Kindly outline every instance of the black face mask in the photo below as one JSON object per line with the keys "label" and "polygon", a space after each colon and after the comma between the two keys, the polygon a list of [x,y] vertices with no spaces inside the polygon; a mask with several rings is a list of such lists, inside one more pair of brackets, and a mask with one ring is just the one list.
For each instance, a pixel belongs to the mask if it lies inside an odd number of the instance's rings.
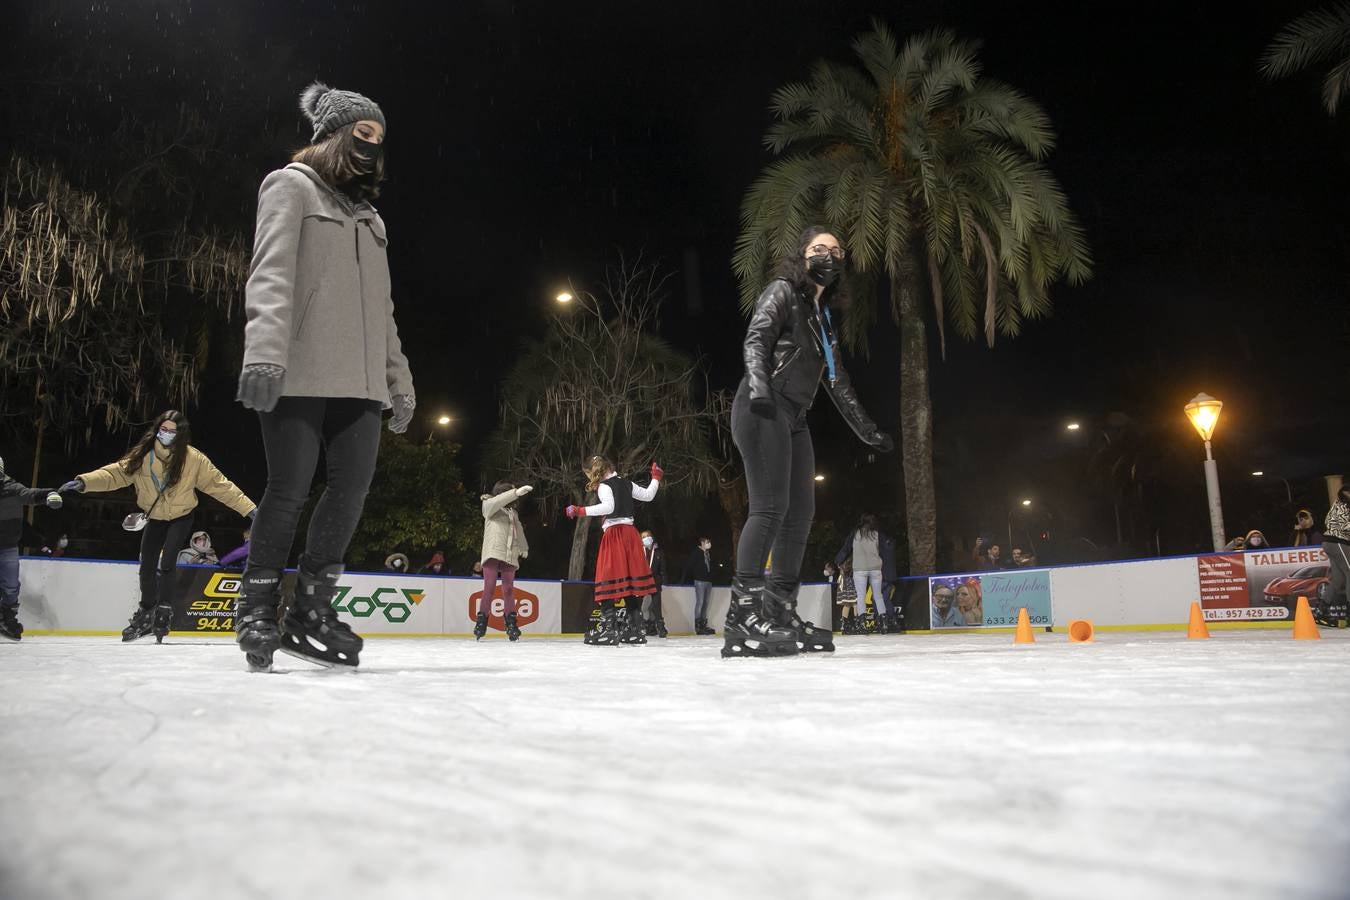
{"label": "black face mask", "polygon": [[365,176],[373,176],[382,155],[382,144],[366,141],[353,134],[353,164],[358,173]]}
{"label": "black face mask", "polygon": [[840,274],[843,265],[830,254],[819,254],[807,257],[807,273],[811,280],[822,287],[828,287],[836,281]]}

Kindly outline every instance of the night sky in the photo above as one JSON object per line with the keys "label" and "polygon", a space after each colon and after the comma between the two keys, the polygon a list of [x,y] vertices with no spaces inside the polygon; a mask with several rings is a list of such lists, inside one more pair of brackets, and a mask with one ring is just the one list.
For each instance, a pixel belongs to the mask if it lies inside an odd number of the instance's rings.
{"label": "night sky", "polygon": [[[803,76],[815,58],[850,61],[849,40],[880,14],[900,36],[943,25],[982,40],[985,73],[1024,90],[1048,111],[1060,138],[1050,161],[1084,227],[1096,265],[1091,283],[1054,290],[1054,315],[992,350],[949,340],[947,361],[933,364],[941,529],[946,540],[1002,528],[1011,498],[1036,495],[1040,524],[1105,538],[1111,504],[1082,490],[1077,476],[1094,450],[1090,438],[1066,438],[1065,421],[1151,446],[1149,500],[1141,503],[1131,543],[1175,553],[1191,550],[1207,536],[1200,444],[1180,414],[1183,402],[1202,390],[1226,400],[1217,442],[1232,533],[1263,526],[1278,542],[1290,519],[1283,485],[1254,482],[1246,473],[1256,467],[1289,479],[1295,502],[1326,511],[1320,477],[1346,467],[1347,221],[1350,128],[1321,108],[1317,74],[1267,84],[1256,62],[1275,31],[1312,5],[1268,2],[1259,13],[1130,5],[922,3],[669,4],[460,2],[448,4],[307,3],[26,3],[10,14],[3,89],[8,134],[0,148],[59,158],[81,144],[96,153],[121,115],[151,116],[180,100],[219,116],[221,149],[252,169],[251,185],[221,185],[216,217],[250,234],[257,183],[307,138],[295,97],[312,78],[375,97],[389,118],[388,183],[379,206],[388,224],[397,316],[424,413],[452,412],[471,491],[497,474],[478,471],[478,444],[496,423],[495,387],[524,336],[540,333],[560,286],[588,287],[617,252],[659,259],[674,272],[662,330],[676,345],[705,357],[715,387],[735,387],[743,326],[729,265],[743,192],[769,158],[761,143],[771,91]],[[869,462],[826,402],[813,413],[821,469],[834,475],[821,495],[820,517],[853,518],[865,496],[899,497],[898,459]],[[243,486],[260,489],[264,467],[249,415],[232,404],[233,373],[212,371],[193,419],[198,441]],[[885,429],[897,429],[895,329],[883,320],[865,358],[848,360],[863,399]],[[104,113],[31,130],[13,111],[58,83],[50,103],[81,110],[106,93]],[[74,470],[106,461],[121,449],[106,443],[69,462]]]}

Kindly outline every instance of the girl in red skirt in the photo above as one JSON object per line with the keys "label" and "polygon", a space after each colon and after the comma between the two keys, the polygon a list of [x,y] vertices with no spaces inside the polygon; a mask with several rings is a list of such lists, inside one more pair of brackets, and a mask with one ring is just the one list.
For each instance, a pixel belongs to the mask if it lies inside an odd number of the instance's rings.
{"label": "girl in red skirt", "polygon": [[[664,471],[654,461],[651,466],[651,480],[648,486],[640,487],[627,479],[619,477],[610,462],[601,456],[592,456],[583,469],[588,481],[587,490],[597,492],[599,503],[586,507],[570,505],[564,510],[569,518],[581,516],[603,516],[603,533],[596,564],[594,598],[600,609],[600,623],[585,634],[585,644],[613,645],[621,642],[646,643],[640,615],[640,598],[656,592],[656,585],[647,563],[639,534],[634,525],[635,501],[649,502],[655,498]],[[621,617],[614,603],[621,600],[626,603]]]}

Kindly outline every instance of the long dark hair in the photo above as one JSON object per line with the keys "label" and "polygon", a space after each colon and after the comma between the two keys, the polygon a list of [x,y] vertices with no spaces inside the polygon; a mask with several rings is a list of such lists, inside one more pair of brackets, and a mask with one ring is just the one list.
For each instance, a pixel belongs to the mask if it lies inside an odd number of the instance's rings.
{"label": "long dark hair", "polygon": [[[811,225],[804,229],[799,236],[794,251],[780,259],[773,277],[787,280],[799,294],[809,287],[813,292],[815,285],[807,273],[807,262],[803,254],[815,241],[822,234],[828,233],[838,237],[838,232],[824,225]],[[847,285],[847,268],[831,286],[823,291],[820,299],[822,306],[827,305],[842,309],[849,305],[850,297]]]}
{"label": "long dark hair", "polygon": [[876,516],[871,513],[863,513],[860,518],[859,522],[858,531],[863,537],[870,538],[876,535],[878,530],[878,521]]}
{"label": "long dark hair", "polygon": [[379,185],[384,181],[385,166],[383,153],[378,157],[373,179],[359,178],[362,174],[358,168],[353,139],[353,135],[356,123],[350,123],[339,128],[319,142],[302,148],[293,155],[292,161],[308,165],[329,185],[338,188],[352,182],[360,198],[368,203],[377,199],[380,193]]}
{"label": "long dark hair", "polygon": [[155,447],[160,426],[166,421],[173,421],[177,427],[177,437],[169,448],[170,456],[167,468],[168,476],[166,487],[177,483],[181,475],[187,457],[191,439],[190,423],[182,412],[175,410],[167,410],[156,418],[151,426],[128,452],[118,461],[124,472],[131,476],[138,472],[144,459]]}

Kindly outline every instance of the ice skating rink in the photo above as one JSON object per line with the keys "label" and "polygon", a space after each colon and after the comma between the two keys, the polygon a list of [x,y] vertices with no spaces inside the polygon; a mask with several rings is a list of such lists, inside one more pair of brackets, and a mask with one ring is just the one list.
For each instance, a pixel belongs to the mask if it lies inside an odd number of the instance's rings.
{"label": "ice skating rink", "polygon": [[835,656],[721,661],[717,638],[668,640],[643,647],[589,648],[574,640],[368,640],[359,673],[327,672],[278,654],[278,675],[248,674],[232,642],[174,637],[122,646],[115,638],[37,638],[0,646],[0,898],[92,898],[780,898],[1344,898],[1350,895],[1350,633],[1324,629],[1321,642],[1294,642],[1287,631],[1229,631],[1197,643],[1171,633],[1103,634],[1093,646],[1068,646],[1065,636],[1039,634],[1036,646],[1014,647],[1010,635],[841,637]]}

